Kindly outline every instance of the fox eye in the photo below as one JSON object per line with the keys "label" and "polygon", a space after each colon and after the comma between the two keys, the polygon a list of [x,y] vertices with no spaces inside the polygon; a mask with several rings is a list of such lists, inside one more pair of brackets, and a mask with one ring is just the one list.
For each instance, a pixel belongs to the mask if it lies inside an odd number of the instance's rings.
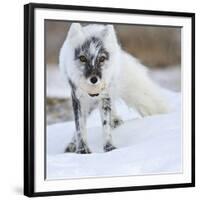
{"label": "fox eye", "polygon": [[87,61],[86,57],[82,55],[82,56],[79,57],[79,60],[82,62],[86,62]]}
{"label": "fox eye", "polygon": [[100,62],[104,62],[105,60],[105,56],[101,56],[99,59]]}

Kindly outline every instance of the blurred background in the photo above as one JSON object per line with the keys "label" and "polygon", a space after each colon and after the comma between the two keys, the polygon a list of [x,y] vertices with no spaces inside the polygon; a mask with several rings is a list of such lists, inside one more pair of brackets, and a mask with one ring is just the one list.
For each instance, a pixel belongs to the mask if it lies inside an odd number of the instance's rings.
{"label": "blurred background", "polygon": [[[134,25],[117,25],[116,23],[115,28],[119,42],[122,48],[137,58],[150,69],[150,76],[162,86],[168,89],[178,92],[181,90],[181,28],[156,26]],[[69,86],[64,82],[59,70],[58,64],[59,52],[64,41],[71,23],[64,21],[45,20],[45,33],[46,45],[45,49],[46,55],[46,79],[47,83],[46,85],[47,89],[46,100],[46,115],[47,124],[52,124],[64,121],[73,120],[73,115],[71,107],[71,103]],[[81,25],[87,25],[86,23]]]}

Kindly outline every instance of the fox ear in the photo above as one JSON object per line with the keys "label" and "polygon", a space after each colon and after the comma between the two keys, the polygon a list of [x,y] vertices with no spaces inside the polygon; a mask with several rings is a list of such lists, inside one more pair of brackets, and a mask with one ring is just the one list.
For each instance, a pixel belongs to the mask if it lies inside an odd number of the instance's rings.
{"label": "fox ear", "polygon": [[109,24],[105,26],[107,27],[106,28],[108,32],[110,32],[115,33],[114,28],[114,26]]}
{"label": "fox ear", "polygon": [[114,28],[113,25],[109,25],[111,24],[107,25],[106,25],[104,29],[103,28],[102,36],[105,37],[109,35],[115,34]]}
{"label": "fox ear", "polygon": [[114,26],[109,24],[110,25],[106,25],[103,31],[102,38],[106,45],[107,49],[111,50],[109,51],[115,50],[119,49],[117,48],[119,47],[117,38],[116,33],[114,29]]}
{"label": "fox ear", "polygon": [[82,25],[81,27],[80,23],[72,23],[68,32],[68,38],[69,38],[82,34]]}
{"label": "fox ear", "polygon": [[110,24],[108,24],[109,25],[106,25],[104,30],[103,31],[103,32],[102,36],[106,38],[107,37],[109,37],[115,39],[116,38],[115,29],[114,31],[114,26]]}
{"label": "fox ear", "polygon": [[117,42],[117,38],[114,28],[114,26],[109,24],[110,25],[106,25],[104,30],[103,33],[103,37],[106,38],[111,41],[116,42]]}

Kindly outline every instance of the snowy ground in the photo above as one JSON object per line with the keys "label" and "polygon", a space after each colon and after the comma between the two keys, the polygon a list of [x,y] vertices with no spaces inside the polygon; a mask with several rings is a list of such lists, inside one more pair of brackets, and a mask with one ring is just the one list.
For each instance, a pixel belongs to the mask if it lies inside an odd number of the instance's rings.
{"label": "snowy ground", "polygon": [[61,123],[53,125],[47,126],[47,179],[62,179],[73,178],[113,176],[140,175],[149,174],[172,173],[180,173],[182,170],[182,156],[181,147],[182,143],[181,134],[180,93],[165,91],[166,95],[171,103],[173,111],[168,114],[151,116],[152,117],[141,118],[136,111],[128,109],[124,103],[120,100],[117,102],[118,111],[125,122],[123,125],[113,131],[113,140],[117,149],[107,153],[103,153],[102,148],[102,131],[98,111],[94,111],[90,117],[87,125],[88,131],[88,140],[89,146],[93,153],[91,154],[82,155],[73,153],[63,153],[66,146],[70,141],[74,131],[74,122]]}

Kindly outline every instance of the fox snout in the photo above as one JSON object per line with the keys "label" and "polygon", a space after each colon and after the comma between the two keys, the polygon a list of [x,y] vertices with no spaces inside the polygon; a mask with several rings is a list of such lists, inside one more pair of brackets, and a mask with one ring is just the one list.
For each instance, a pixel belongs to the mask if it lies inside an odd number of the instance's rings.
{"label": "fox snout", "polygon": [[87,80],[88,84],[95,85],[99,84],[101,81],[99,77],[95,75],[93,75],[87,78]]}

